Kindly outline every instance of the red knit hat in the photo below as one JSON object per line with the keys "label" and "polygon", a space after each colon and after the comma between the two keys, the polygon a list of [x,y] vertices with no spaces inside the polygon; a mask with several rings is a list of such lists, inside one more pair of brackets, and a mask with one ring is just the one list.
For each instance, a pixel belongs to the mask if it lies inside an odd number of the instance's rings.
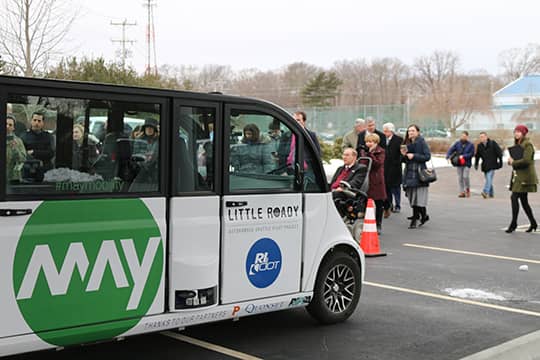
{"label": "red knit hat", "polygon": [[515,127],[514,132],[517,131],[521,132],[523,135],[524,137],[528,132],[529,131],[528,128],[524,125],[520,124]]}

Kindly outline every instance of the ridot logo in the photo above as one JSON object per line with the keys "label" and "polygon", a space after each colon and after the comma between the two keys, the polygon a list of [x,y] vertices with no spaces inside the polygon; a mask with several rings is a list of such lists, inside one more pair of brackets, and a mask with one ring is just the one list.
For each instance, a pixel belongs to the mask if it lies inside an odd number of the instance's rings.
{"label": "ridot logo", "polygon": [[258,288],[265,288],[273,284],[279,275],[281,269],[282,259],[280,248],[276,242],[269,238],[261,238],[253,244],[248,253],[246,260],[246,273],[251,284]]}
{"label": "ridot logo", "polygon": [[[43,202],[33,213],[26,224],[17,245],[13,268],[14,293],[21,313],[32,330],[46,342],[60,346],[118,336],[136,325],[141,317],[147,313],[157,294],[163,271],[163,246],[159,228],[150,211],[141,199],[109,199],[101,200],[63,201]],[[93,325],[95,329],[82,331],[76,327],[82,325]],[[111,324],[111,320],[123,320],[119,323]]]}

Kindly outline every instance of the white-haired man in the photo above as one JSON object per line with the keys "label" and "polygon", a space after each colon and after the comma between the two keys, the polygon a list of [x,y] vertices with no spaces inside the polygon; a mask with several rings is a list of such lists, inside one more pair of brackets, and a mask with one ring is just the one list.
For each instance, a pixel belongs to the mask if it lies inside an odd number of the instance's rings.
{"label": "white-haired man", "polygon": [[385,136],[386,149],[386,153],[384,166],[385,182],[387,198],[383,206],[385,218],[389,217],[391,211],[398,213],[400,212],[401,189],[402,176],[401,155],[400,147],[403,142],[403,138],[395,134],[395,128],[394,124],[389,122],[383,125],[383,132]]}
{"label": "white-haired man", "polygon": [[354,124],[354,128],[350,131],[344,136],[342,146],[342,150],[345,150],[346,148],[350,148],[357,149],[358,134],[366,129],[366,124],[364,119],[360,118],[356,119]]}

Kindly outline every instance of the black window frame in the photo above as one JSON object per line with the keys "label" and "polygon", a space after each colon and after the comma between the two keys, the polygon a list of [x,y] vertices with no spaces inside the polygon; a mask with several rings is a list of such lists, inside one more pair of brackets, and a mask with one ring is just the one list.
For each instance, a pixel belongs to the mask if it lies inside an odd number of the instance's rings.
{"label": "black window frame", "polygon": [[[3,111],[3,119],[7,111],[7,102],[9,95],[36,96],[88,100],[102,100],[132,103],[160,104],[160,137],[164,134],[169,134],[170,130],[169,115],[171,98],[166,96],[147,95],[142,88],[139,95],[129,92],[122,93],[121,88],[111,91],[110,87],[99,89],[100,85],[88,84],[88,90],[81,90],[77,88],[70,88],[69,84],[63,84],[59,86],[49,87],[42,85],[30,85],[9,85],[9,90],[3,85],[0,94],[0,111]],[[0,184],[0,197],[2,201],[23,201],[96,199],[111,198],[142,198],[165,197],[169,194],[168,169],[170,149],[169,141],[160,141],[160,172],[159,191],[147,192],[97,193],[91,194],[34,194],[8,194],[6,187],[6,173],[5,166],[2,166]],[[5,142],[6,132],[4,125],[0,131],[1,152],[0,159],[6,160],[6,146]]]}
{"label": "black window frame", "polygon": [[[171,193],[171,197],[187,197],[220,195],[222,187],[222,175],[223,154],[220,150],[223,146],[223,131],[222,126],[223,122],[222,111],[223,107],[221,102],[217,101],[194,100],[189,98],[177,98],[175,97],[172,102],[171,130],[170,132],[171,156],[170,160],[171,168],[170,175]],[[206,108],[215,108],[214,141],[214,190],[205,190],[182,192],[178,191],[178,172],[176,168],[177,164],[175,156],[178,152],[179,140],[178,142],[176,131],[178,123],[178,117],[181,107]]]}
{"label": "black window frame", "polygon": [[[223,145],[222,149],[223,157],[223,167],[222,171],[223,185],[223,195],[230,195],[267,194],[275,194],[304,193],[302,182],[299,184],[303,172],[299,170],[300,159],[303,159],[303,146],[299,146],[304,142],[305,137],[304,133],[300,132],[297,124],[294,118],[285,116],[271,107],[263,106],[256,104],[252,104],[228,102],[224,105],[223,120]],[[230,134],[230,118],[232,110],[243,111],[254,111],[266,114],[275,118],[287,126],[296,137],[296,147],[295,151],[297,155],[295,165],[294,184],[293,189],[253,189],[231,190],[229,178],[230,152],[229,136],[224,134]]]}
{"label": "black window frame", "polygon": [[0,111],[0,117],[3,121],[0,127],[0,164],[4,164],[0,168],[0,201],[6,201],[6,179],[7,175],[6,166],[7,157],[6,150],[6,128],[5,124],[7,112],[7,91],[2,87],[0,91],[0,109],[3,109],[3,115]]}

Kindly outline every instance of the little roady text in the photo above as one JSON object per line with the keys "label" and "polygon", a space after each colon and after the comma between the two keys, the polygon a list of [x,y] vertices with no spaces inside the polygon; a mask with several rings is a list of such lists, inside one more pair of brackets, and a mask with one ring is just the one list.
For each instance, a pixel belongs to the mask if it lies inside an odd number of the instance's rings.
{"label": "little roady text", "polygon": [[287,218],[293,218],[299,216],[299,208],[298,204],[293,206],[269,207],[265,209],[260,207],[258,208],[248,208],[228,209],[228,220],[232,222],[237,221],[260,220],[274,219]]}

